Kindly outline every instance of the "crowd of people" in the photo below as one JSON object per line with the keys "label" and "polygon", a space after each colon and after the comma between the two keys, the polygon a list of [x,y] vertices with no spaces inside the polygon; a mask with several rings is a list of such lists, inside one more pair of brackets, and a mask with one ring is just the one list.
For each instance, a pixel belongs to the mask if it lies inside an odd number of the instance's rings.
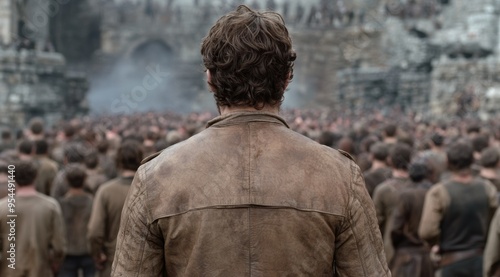
{"label": "crowd of people", "polygon": [[154,113],[77,118],[49,127],[40,119],[33,119],[26,128],[14,133],[6,129],[1,135],[0,157],[0,276],[86,276],[350,276],[453,277],[500,277],[500,212],[498,208],[500,183],[500,120],[480,121],[465,118],[424,120],[420,117],[400,110],[383,111],[280,110],[285,91],[293,76],[293,64],[297,57],[282,16],[274,13],[262,13],[245,6],[240,6],[219,19],[202,41],[201,49],[208,87],[215,99],[219,114],[197,113],[184,116],[170,113]]}
{"label": "crowd of people", "polygon": [[[363,118],[324,110],[291,109],[280,111],[290,128],[324,145],[346,151],[352,155],[363,172],[368,193],[373,199],[380,228],[383,235],[386,254],[394,276],[430,276],[439,262],[439,250],[430,246],[455,247],[457,243],[465,243],[470,249],[482,249],[470,257],[477,257],[475,267],[482,263],[482,250],[486,245],[491,267],[499,264],[498,217],[490,232],[490,242],[486,243],[488,223],[499,199],[500,183],[500,128],[497,121],[452,120],[420,121],[396,111],[385,116],[377,112]],[[147,156],[187,139],[205,128],[206,123],[216,115],[209,113],[195,113],[187,115],[151,112],[143,114],[89,117],[70,120],[48,128],[41,119],[33,119],[27,127],[14,134],[7,129],[2,132],[0,163],[0,198],[7,197],[8,165],[16,165],[17,197],[30,196],[29,201],[19,203],[19,211],[25,219],[17,235],[18,251],[31,251],[29,257],[34,263],[25,262],[28,254],[19,252],[19,268],[26,267],[27,272],[35,264],[40,272],[53,270],[59,272],[59,276],[73,276],[79,270],[83,270],[85,276],[94,276],[96,271],[102,276],[110,276],[121,213],[128,191],[136,170]],[[475,209],[466,200],[485,197],[483,221],[469,222],[465,216],[457,223],[451,215],[435,215],[443,211],[443,206],[452,206],[456,209]],[[459,241],[446,241],[446,234],[471,225],[478,230]],[[465,188],[447,191],[449,183],[470,182],[483,189],[484,193]],[[438,225],[443,216],[449,221],[449,225]],[[474,160],[466,161],[468,151]],[[3,241],[2,254],[8,242]],[[31,245],[32,238],[36,238],[36,245]],[[2,256],[3,270],[7,267]],[[4,200],[0,209],[6,209]],[[37,250],[28,249],[29,244]],[[42,207],[47,207],[48,211],[42,211]]]}

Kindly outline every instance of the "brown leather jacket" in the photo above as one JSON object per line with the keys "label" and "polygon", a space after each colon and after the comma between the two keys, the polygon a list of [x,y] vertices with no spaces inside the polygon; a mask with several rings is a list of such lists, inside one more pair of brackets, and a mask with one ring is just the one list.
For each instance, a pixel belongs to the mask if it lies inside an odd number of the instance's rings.
{"label": "brown leather jacket", "polygon": [[211,121],[206,130],[184,142],[174,145],[140,167],[133,182],[122,215],[112,276],[237,276],[390,276],[374,209],[358,166],[345,155],[312,141],[290,130],[280,117],[267,113],[243,112],[219,117]]}

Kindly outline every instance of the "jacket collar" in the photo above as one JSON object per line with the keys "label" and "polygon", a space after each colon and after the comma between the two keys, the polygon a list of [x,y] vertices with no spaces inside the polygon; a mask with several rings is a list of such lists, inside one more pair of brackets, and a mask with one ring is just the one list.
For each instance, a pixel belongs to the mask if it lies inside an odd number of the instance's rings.
{"label": "jacket collar", "polygon": [[211,120],[207,124],[207,128],[212,127],[220,127],[241,124],[252,122],[262,122],[275,123],[283,125],[290,128],[283,118],[275,114],[270,113],[266,112],[262,112],[256,111],[257,112],[249,111],[242,112],[236,112],[217,117]]}

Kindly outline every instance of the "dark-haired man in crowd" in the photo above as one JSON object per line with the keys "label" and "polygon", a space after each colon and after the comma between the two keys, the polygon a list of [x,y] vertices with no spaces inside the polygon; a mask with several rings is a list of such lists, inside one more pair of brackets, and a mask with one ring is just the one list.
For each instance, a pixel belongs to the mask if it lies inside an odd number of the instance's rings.
{"label": "dark-haired man in crowd", "polygon": [[6,150],[14,149],[15,147],[15,142],[13,138],[12,139],[12,135],[11,131],[7,130],[3,130],[1,133],[0,154]]}
{"label": "dark-haired man in crowd", "polygon": [[84,190],[84,185],[87,177],[84,166],[77,164],[71,164],[65,168],[65,174],[66,180],[69,186],[69,190],[60,201],[66,229],[67,247],[67,253],[62,264],[59,277],[73,277],[78,276],[80,269],[85,277],[94,277],[95,271],[94,263],[90,253],[89,244],[87,238],[87,227],[90,217],[92,209],[92,195]]}
{"label": "dark-haired man in crowd", "polygon": [[482,277],[483,250],[486,244],[487,233],[490,220],[498,204],[496,188],[490,183],[473,176],[471,169],[474,159],[472,146],[468,143],[458,142],[451,145],[447,151],[448,168],[452,176],[447,180],[433,186],[426,195],[419,231],[419,236],[431,245],[437,245],[441,256],[439,274],[443,277],[461,276]]}
{"label": "dark-haired man in crowd", "polygon": [[408,170],[412,155],[412,149],[406,144],[398,143],[393,145],[390,151],[390,162],[392,170],[392,177],[382,183],[374,189],[373,200],[377,215],[378,223],[384,239],[384,243],[387,260],[390,262],[393,256],[393,251],[394,251],[391,240],[390,231],[391,222],[393,212],[396,206],[399,195],[402,190],[410,185]]}
{"label": "dark-haired man in crowd", "polygon": [[291,130],[278,114],[285,90],[293,75],[293,63],[296,57],[289,34],[281,16],[273,12],[259,12],[242,5],[218,20],[203,40],[201,49],[209,86],[214,95],[221,116],[209,122],[207,129],[145,160],[135,177],[123,211],[112,276],[237,276],[390,276],[385,257],[380,233],[377,227],[374,208],[366,189],[360,169],[348,155],[319,144]]}
{"label": "dark-haired man in crowd", "polygon": [[51,188],[51,196],[59,201],[66,194],[69,189],[69,186],[66,179],[65,174],[65,167],[72,164],[83,164],[86,153],[86,149],[82,145],[78,143],[72,143],[66,145],[64,149],[64,167],[61,169],[59,171],[55,178]]}
{"label": "dark-haired man in crowd", "polygon": [[435,133],[430,136],[430,145],[431,149],[422,152],[418,155],[421,157],[428,160],[433,163],[434,173],[436,174],[436,178],[441,179],[442,174],[446,171],[447,167],[447,163],[446,152],[444,148],[444,143],[445,137],[441,134]]}
{"label": "dark-haired man in crowd", "polygon": [[26,160],[30,161],[33,160],[33,156],[35,152],[35,148],[33,142],[29,140],[21,140],[23,141],[19,142],[17,149],[17,158],[20,160]]}
{"label": "dark-haired man in crowd", "polygon": [[86,171],[87,175],[86,184],[89,191],[90,192],[95,195],[96,192],[100,186],[104,183],[109,180],[104,173],[99,172],[98,167],[99,161],[99,157],[97,151],[91,149],[86,155],[84,159],[84,163],[86,167]]}
{"label": "dark-haired man in crowd", "polygon": [[370,156],[372,163],[372,165],[368,171],[364,173],[364,176],[367,189],[371,197],[373,197],[373,193],[376,187],[392,176],[392,170],[387,164],[389,153],[389,147],[385,143],[381,142],[377,142],[370,147]]}
{"label": "dark-haired man in crowd", "polygon": [[482,150],[481,156],[479,160],[479,164],[481,167],[480,171],[479,176],[491,182],[497,189],[500,193],[500,150],[495,147],[490,147]]}
{"label": "dark-haired man in crowd", "polygon": [[48,151],[49,145],[45,139],[42,139],[34,141],[35,147],[35,161],[38,167],[38,171],[37,178],[35,184],[37,191],[46,195],[50,195],[52,185],[56,176],[58,171],[58,167],[57,163],[48,157]]}
{"label": "dark-haired man in crowd", "polygon": [[[38,277],[43,276],[51,277],[57,272],[64,256],[66,243],[63,220],[60,206],[55,200],[36,191],[35,182],[37,171],[33,161],[17,161],[15,165],[16,196],[15,201],[15,242],[8,239],[11,225],[7,224],[14,219],[8,216],[12,214],[8,209],[8,197],[0,200],[0,240],[0,277]],[[8,268],[10,254],[6,253],[11,249],[11,243],[15,243],[15,269]]]}
{"label": "dark-haired man in crowd", "polygon": [[428,167],[425,163],[418,161],[409,165],[409,175],[411,182],[408,187],[403,189],[399,195],[395,209],[392,217],[392,223],[390,227],[390,233],[395,252],[394,257],[390,265],[391,272],[393,277],[434,277],[433,265],[430,259],[430,248],[428,244],[418,236],[418,228],[420,223],[423,206],[426,193],[432,185],[429,179],[431,173]]}
{"label": "dark-haired man in crowd", "polygon": [[[88,238],[90,242],[91,250],[95,265],[97,269],[98,277],[109,277],[111,274],[111,266],[115,255],[116,241],[120,224],[122,209],[135,173],[143,158],[143,154],[141,149],[141,145],[133,141],[124,141],[117,151],[116,158],[116,162],[119,172],[119,176],[101,185],[96,194],[88,227]],[[138,270],[142,270],[139,266]]]}

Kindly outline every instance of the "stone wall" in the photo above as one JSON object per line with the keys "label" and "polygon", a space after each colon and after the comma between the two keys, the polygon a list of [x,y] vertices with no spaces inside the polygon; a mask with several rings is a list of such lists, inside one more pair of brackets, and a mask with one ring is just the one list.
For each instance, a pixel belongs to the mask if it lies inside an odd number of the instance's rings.
{"label": "stone wall", "polygon": [[55,124],[57,120],[85,114],[88,109],[86,102],[86,92],[88,88],[87,79],[83,76],[71,76],[66,73],[65,62],[62,54],[21,50],[20,52],[14,51],[0,51],[0,123],[14,127],[24,126],[31,117],[41,116],[45,118],[48,124]]}

